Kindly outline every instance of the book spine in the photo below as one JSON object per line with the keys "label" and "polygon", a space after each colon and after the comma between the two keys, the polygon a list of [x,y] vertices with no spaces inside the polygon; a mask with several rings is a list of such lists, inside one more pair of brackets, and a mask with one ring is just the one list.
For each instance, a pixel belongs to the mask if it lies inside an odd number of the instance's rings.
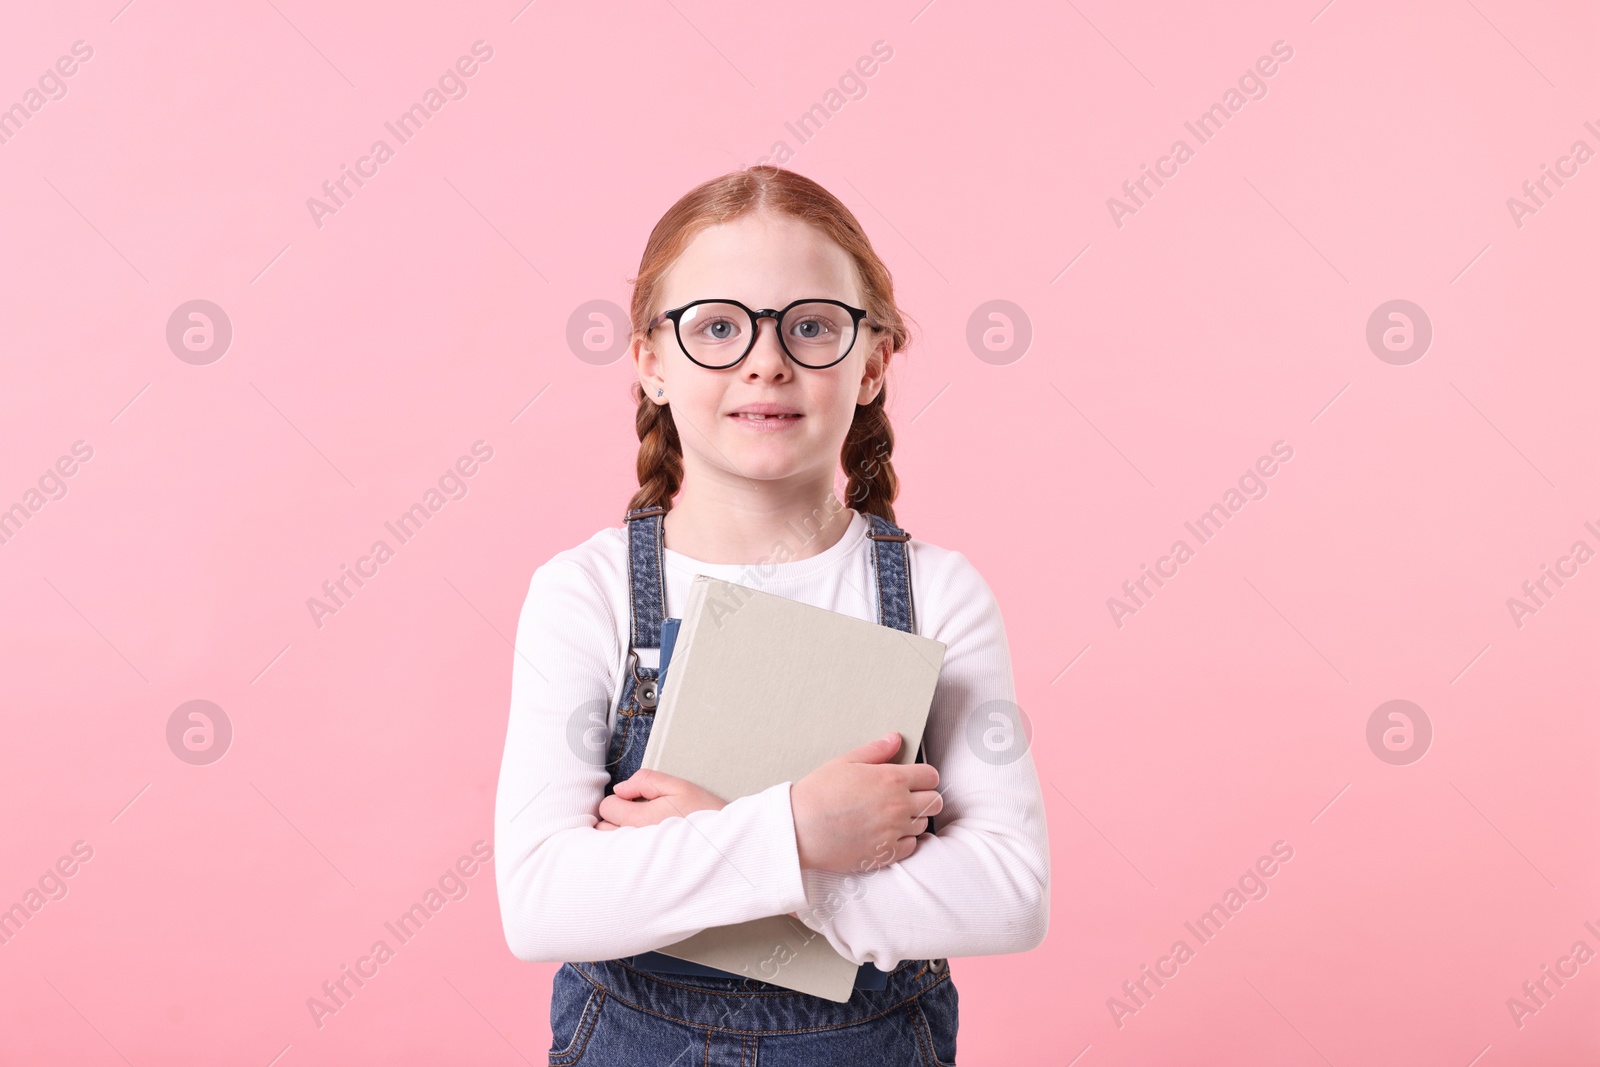
{"label": "book spine", "polygon": [[687,675],[692,675],[689,653],[698,624],[704,612],[707,593],[711,579],[697,575],[692,584],[673,654],[673,669],[675,684],[669,691],[662,691],[645,751],[641,758],[641,769],[660,770],[660,754],[664,751],[677,701],[676,697],[683,689]]}

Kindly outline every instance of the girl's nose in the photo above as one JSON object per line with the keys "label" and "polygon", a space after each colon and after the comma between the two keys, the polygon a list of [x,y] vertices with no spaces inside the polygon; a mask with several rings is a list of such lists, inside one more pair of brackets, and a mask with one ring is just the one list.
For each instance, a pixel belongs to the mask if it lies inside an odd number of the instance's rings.
{"label": "girl's nose", "polygon": [[778,341],[777,324],[770,318],[764,318],[757,321],[755,342],[744,363],[744,369],[747,376],[764,377],[776,380],[788,378],[793,372],[791,362]]}

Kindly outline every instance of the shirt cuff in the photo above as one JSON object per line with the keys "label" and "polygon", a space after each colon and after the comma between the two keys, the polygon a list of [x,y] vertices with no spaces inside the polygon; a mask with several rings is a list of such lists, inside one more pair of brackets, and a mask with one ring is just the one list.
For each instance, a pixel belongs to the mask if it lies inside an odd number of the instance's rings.
{"label": "shirt cuff", "polygon": [[786,781],[734,802],[748,802],[752,808],[748,834],[739,851],[750,857],[755,868],[751,873],[766,892],[771,894],[771,914],[782,915],[806,909],[808,905],[805,883],[798,856],[798,845],[791,800],[791,782]]}

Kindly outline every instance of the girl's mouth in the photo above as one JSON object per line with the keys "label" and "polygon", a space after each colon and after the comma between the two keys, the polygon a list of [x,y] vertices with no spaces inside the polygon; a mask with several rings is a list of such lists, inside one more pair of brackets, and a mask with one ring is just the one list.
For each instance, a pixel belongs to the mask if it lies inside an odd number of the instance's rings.
{"label": "girl's mouth", "polygon": [[743,425],[755,430],[771,432],[791,428],[804,417],[797,414],[761,414],[746,412],[735,412],[729,416]]}

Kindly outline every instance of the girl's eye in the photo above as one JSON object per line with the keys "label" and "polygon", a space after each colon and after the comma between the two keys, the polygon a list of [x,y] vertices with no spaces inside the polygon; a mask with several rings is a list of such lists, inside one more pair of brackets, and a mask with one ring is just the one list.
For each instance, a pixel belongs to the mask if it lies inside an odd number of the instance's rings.
{"label": "girl's eye", "polygon": [[698,323],[695,327],[695,332],[706,340],[720,341],[728,340],[737,335],[738,327],[731,319],[717,318]]}
{"label": "girl's eye", "polygon": [[792,334],[800,340],[813,341],[825,338],[832,329],[832,325],[825,320],[813,317],[804,319],[794,324]]}

